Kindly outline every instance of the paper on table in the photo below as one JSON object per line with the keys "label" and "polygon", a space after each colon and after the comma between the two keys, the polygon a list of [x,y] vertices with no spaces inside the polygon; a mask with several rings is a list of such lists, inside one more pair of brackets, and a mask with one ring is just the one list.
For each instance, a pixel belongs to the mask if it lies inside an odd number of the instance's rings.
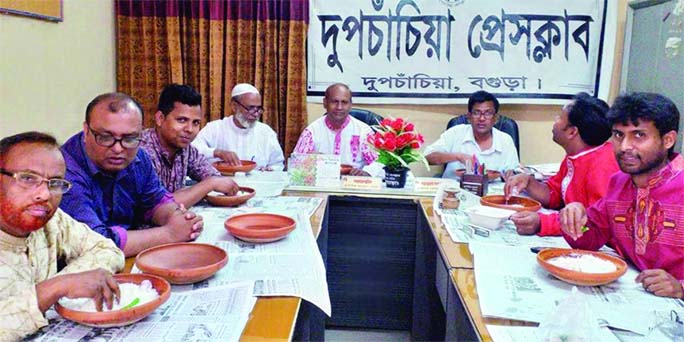
{"label": "paper on table", "polygon": [[[539,339],[536,334],[538,327],[512,326],[485,325],[493,341],[500,342],[523,342],[538,341]],[[600,328],[601,334],[600,342],[621,342],[610,329],[606,327]]]}
{"label": "paper on table", "polygon": [[102,339],[110,342],[135,340],[156,341],[189,341],[200,340],[223,341],[237,341],[240,337],[255,303],[256,299],[252,294],[254,290],[252,282],[239,282],[224,286],[198,290],[184,293],[172,293],[168,301],[161,306],[153,313],[142,321],[123,327],[103,329],[86,327],[74,322],[63,319],[53,310],[47,311],[46,316],[52,324],[40,330],[43,332],[29,338],[30,341],[70,341],[95,340]]}
{"label": "paper on table", "polygon": [[[560,281],[549,274],[537,264],[536,255],[526,247],[496,246],[496,253],[487,253],[482,251],[492,246],[471,241],[470,248],[474,253],[475,277],[482,315],[488,317],[496,317],[535,322],[539,322],[545,318],[548,311],[560,300],[568,296],[573,285]],[[633,282],[638,272],[631,268],[627,273],[616,282],[598,287],[579,287],[580,292],[590,297],[591,306],[598,318],[607,321],[610,327],[632,331],[646,335],[654,325],[656,320],[652,307],[663,311],[682,308],[682,301],[668,298],[658,297],[646,292]]]}

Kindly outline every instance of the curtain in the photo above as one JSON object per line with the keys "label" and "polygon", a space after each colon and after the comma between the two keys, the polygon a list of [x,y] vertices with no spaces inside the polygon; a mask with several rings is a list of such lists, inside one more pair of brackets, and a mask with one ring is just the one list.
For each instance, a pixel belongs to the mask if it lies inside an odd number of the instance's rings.
{"label": "curtain", "polygon": [[188,84],[196,88],[203,96],[202,106],[207,122],[231,115],[230,93],[236,83],[251,83],[260,90],[265,111],[261,120],[276,131],[282,147],[287,155],[293,150],[300,133],[306,126],[306,37],[308,25],[308,0],[116,0],[117,68],[117,89],[139,100],[145,113],[144,123],[147,128],[152,126],[158,98],[163,87],[170,83]]}

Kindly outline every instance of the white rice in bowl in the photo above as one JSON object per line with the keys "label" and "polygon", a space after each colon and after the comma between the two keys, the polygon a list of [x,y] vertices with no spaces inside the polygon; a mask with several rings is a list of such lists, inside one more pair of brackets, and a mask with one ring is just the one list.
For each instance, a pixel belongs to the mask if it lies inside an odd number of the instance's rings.
{"label": "white rice in bowl", "polygon": [[[114,311],[119,310],[131,303],[137,298],[139,299],[138,303],[132,307],[139,306],[154,300],[160,296],[149,280],[143,280],[140,285],[132,283],[119,283],[120,295],[119,302],[115,301],[111,310],[107,308],[106,303],[103,303],[103,312]],[[76,311],[87,312],[97,312],[94,301],[90,298],[72,298],[62,297],[59,301],[60,304],[66,308]]]}
{"label": "white rice in bowl", "polygon": [[549,259],[548,262],[553,265],[561,268],[584,273],[610,273],[616,271],[617,269],[616,265],[608,260],[602,259],[593,255],[583,254],[570,254],[565,256],[561,256]]}

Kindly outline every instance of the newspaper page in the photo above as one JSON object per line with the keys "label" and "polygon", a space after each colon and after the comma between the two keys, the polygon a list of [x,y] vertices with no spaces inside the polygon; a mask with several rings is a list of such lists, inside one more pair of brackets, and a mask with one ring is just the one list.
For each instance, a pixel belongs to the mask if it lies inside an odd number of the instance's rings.
{"label": "newspaper page", "polygon": [[226,285],[202,289],[190,292],[172,292],[168,300],[149,316],[138,322],[127,326],[110,328],[91,328],[62,318],[52,309],[46,315],[50,324],[37,333],[27,338],[28,341],[95,341],[108,342],[144,340],[149,342],[166,341],[238,341],[247,322],[256,300],[253,294],[253,282],[239,282]]}
{"label": "newspaper page", "polygon": [[247,280],[255,282],[254,294],[260,296],[295,296],[303,298],[317,306],[327,314],[331,315],[331,307],[324,264],[313,233],[309,218],[322,202],[322,198],[296,197],[259,198],[260,203],[252,202],[250,210],[279,214],[292,217],[296,222],[296,228],[282,240],[264,244],[255,244],[234,238],[223,226],[227,218],[241,211],[227,208],[197,208],[196,212],[204,217],[204,232],[197,241],[216,245],[227,251],[229,256],[228,264],[211,278],[191,285],[173,286],[173,291],[187,291],[199,288],[219,286],[233,282]]}
{"label": "newspaper page", "polygon": [[[482,314],[486,317],[495,317],[534,322],[540,322],[546,318],[549,311],[561,300],[569,296],[573,285],[557,279],[545,271],[536,261],[536,254],[524,247],[496,246],[496,253],[491,252],[492,245],[471,243],[470,248],[474,254],[475,278]],[[680,311],[684,308],[684,301],[677,299],[659,297],[644,291],[640,284],[633,282],[639,272],[630,267],[625,275],[613,283],[596,287],[579,287],[580,292],[586,295],[596,316],[610,327],[634,332],[645,336],[658,325],[658,316],[673,310]]]}
{"label": "newspaper page", "polygon": [[[510,326],[486,325],[487,329],[493,341],[500,342],[521,342],[540,341],[536,334],[538,327]],[[600,340],[595,342],[620,342],[620,341],[607,326],[600,329]]]}

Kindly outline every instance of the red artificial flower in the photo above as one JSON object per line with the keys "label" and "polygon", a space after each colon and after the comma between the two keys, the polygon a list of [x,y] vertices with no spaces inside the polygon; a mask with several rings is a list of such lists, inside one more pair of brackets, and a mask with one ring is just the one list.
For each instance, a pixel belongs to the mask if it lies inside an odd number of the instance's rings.
{"label": "red artificial flower", "polygon": [[405,127],[404,128],[404,132],[412,132],[414,129],[414,124],[410,123],[407,123]]}
{"label": "red artificial flower", "polygon": [[393,121],[390,125],[392,129],[398,132],[403,128],[404,122],[402,118],[397,118],[397,119]]}
{"label": "red artificial flower", "polygon": [[385,119],[382,120],[380,124],[382,126],[390,127],[392,122],[390,119],[385,118]]}

